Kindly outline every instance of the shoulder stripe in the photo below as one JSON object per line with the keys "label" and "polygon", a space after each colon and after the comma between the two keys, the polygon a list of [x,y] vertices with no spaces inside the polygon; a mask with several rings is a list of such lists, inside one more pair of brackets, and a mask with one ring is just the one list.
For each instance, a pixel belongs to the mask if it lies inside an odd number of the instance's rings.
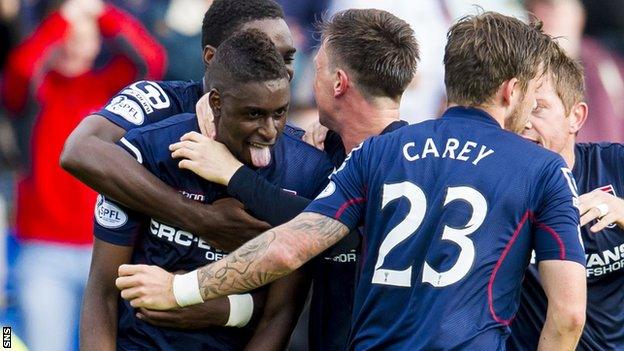
{"label": "shoulder stripe", "polygon": [[143,162],[142,154],[141,153],[138,148],[137,148],[133,145],[124,137],[123,136],[120,140],[120,142],[130,150],[134,155],[138,162],[142,164]]}

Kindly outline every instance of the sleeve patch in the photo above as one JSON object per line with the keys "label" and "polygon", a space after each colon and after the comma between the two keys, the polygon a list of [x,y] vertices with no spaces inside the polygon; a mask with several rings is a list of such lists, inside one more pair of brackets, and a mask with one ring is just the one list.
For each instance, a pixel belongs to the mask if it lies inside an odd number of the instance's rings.
{"label": "sleeve patch", "polygon": [[97,223],[103,227],[111,229],[119,228],[126,224],[128,220],[128,215],[122,210],[117,206],[112,203],[106,201],[105,197],[101,195],[98,195],[95,211],[95,216]]}
{"label": "sleeve patch", "polygon": [[120,116],[129,122],[137,125],[141,125],[144,121],[145,117],[143,111],[139,105],[135,102],[131,100],[124,96],[116,96],[105,108],[105,109],[115,114]]}

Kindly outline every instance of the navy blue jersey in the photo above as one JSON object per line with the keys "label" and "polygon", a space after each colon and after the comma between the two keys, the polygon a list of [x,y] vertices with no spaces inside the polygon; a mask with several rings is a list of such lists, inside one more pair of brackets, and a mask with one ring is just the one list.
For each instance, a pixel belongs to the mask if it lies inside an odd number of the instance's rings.
{"label": "navy blue jersey", "polygon": [[193,81],[139,81],[128,86],[110,100],[105,107],[96,113],[106,118],[126,130],[150,124],[181,113],[195,113],[195,105],[203,94],[203,87],[201,82]]}
{"label": "navy blue jersey", "polygon": [[[357,271],[357,264],[360,254],[360,237],[358,228],[314,259],[310,265],[312,269],[313,287],[310,309],[309,332],[309,345],[311,350],[324,351],[343,351],[346,347],[350,330],[353,300],[355,290]],[[342,140],[338,134],[329,130],[325,143],[325,150],[337,169],[342,164],[346,156]],[[387,126],[380,134],[385,134],[407,125],[406,121],[395,121]]]}
{"label": "navy blue jersey", "polygon": [[334,173],[328,186],[306,210],[335,218],[352,229],[363,222],[362,266],[356,289],[350,347],[357,350],[413,350],[450,349],[489,350],[504,349],[509,330],[508,326],[517,309],[521,280],[533,248],[537,252],[537,260],[570,260],[584,264],[584,255],[578,232],[579,213],[574,204],[574,179],[559,156],[502,129],[496,121],[483,111],[470,108],[456,107],[448,110],[441,119],[404,127],[394,132],[370,139],[352,151],[343,165]]}
{"label": "navy blue jersey", "polygon": [[[586,254],[586,273],[588,285],[588,295],[586,323],[579,344],[578,350],[624,350],[624,230],[612,225],[597,233],[593,233],[588,229],[596,222],[592,222],[581,228],[581,232]],[[624,193],[624,146],[620,144],[577,144],[575,148],[575,162],[572,173],[577,181],[579,195],[599,189],[621,198]],[[541,286],[536,266],[532,264],[529,268],[524,281],[521,302],[517,317],[512,326],[512,335],[509,339],[509,348],[513,350],[532,350],[536,349],[546,316],[547,298]]]}
{"label": "navy blue jersey", "polygon": [[[95,236],[104,241],[118,245],[134,245],[132,262],[159,266],[171,272],[191,270],[223,258],[227,253],[207,243],[195,235],[175,227],[130,211],[114,201],[99,197],[95,215]],[[171,158],[168,145],[178,141],[181,136],[190,131],[199,131],[196,116],[192,114],[182,114],[145,127],[131,130],[119,143],[151,172],[186,196],[201,203],[209,204],[218,199],[227,196],[225,187],[206,181],[189,171],[178,169],[178,161]],[[127,302],[120,299],[118,311],[118,347],[127,350],[142,349],[205,350],[239,350],[248,342],[253,326],[242,328],[212,328],[196,331],[180,331],[154,327],[135,318],[135,311]],[[282,134],[271,151],[272,160],[269,166],[256,170],[259,174],[270,182],[288,191],[306,197],[314,197],[324,185],[333,167],[324,153],[296,138]]]}

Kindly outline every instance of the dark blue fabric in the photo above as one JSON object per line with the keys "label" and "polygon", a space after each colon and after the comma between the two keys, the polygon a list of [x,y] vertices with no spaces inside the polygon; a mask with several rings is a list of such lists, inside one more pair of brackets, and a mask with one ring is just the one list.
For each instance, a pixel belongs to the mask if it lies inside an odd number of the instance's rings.
{"label": "dark blue fabric", "polygon": [[[581,235],[584,243],[587,262],[586,272],[588,283],[588,294],[586,323],[577,350],[624,350],[624,231],[615,225],[593,234],[589,229],[596,221],[581,227]],[[575,148],[575,161],[573,173],[577,183],[579,195],[587,193],[599,188],[621,198],[624,193],[624,146],[620,144],[602,143],[577,144]],[[533,350],[537,348],[540,333],[546,318],[547,299],[540,283],[537,267],[533,263],[527,271],[523,284],[521,303],[517,316],[512,326],[512,335],[509,339],[508,346],[510,350]]]}
{"label": "dark blue fabric", "polygon": [[572,178],[561,157],[502,129],[494,119],[481,110],[458,107],[449,109],[440,119],[401,128],[394,132],[370,139],[352,151],[343,165],[333,174],[329,185],[306,210],[338,219],[350,228],[364,225],[361,266],[354,302],[352,334],[349,349],[414,350],[449,349],[492,350],[504,349],[509,330],[508,325],[517,310],[522,276],[528,264],[531,250],[535,249],[538,260],[561,259],[584,263],[584,255],[578,235],[579,212],[573,204]]}
{"label": "dark blue fabric", "polygon": [[[131,263],[141,263],[157,265],[169,271],[188,271],[223,258],[228,253],[209,244],[191,233],[129,211],[121,205],[110,200],[101,198],[97,207],[94,233],[99,239],[119,245],[135,245]],[[168,145],[179,140],[182,135],[191,131],[199,131],[196,116],[192,114],[181,114],[145,127],[132,129],[118,144],[136,157],[150,171],[184,195],[199,202],[208,204],[227,195],[225,187],[205,181],[191,172],[178,169],[178,161],[171,158]],[[254,326],[242,328],[212,328],[195,331],[182,331],[154,327],[135,318],[135,311],[126,301],[119,301],[119,320],[118,343],[119,349],[200,350],[241,350],[251,336]],[[257,170],[258,174],[274,185],[297,193],[305,197],[313,197],[318,190],[315,180],[319,169],[330,169],[331,165],[324,154],[288,134],[282,134],[271,151],[272,160],[269,166]]]}

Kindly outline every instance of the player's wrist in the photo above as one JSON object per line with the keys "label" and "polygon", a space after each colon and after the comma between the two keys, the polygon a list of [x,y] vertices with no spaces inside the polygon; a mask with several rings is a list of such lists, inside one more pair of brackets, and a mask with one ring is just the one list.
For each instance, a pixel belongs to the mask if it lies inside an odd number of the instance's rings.
{"label": "player's wrist", "polygon": [[173,280],[173,294],[178,306],[183,307],[203,303],[204,301],[200,291],[197,273],[199,272],[195,270],[185,274],[175,274]]}
{"label": "player's wrist", "polygon": [[254,304],[252,295],[248,293],[244,294],[230,295],[227,296],[229,301],[230,307],[229,316],[225,326],[232,327],[237,327],[241,328],[247,325],[253,316]]}
{"label": "player's wrist", "polygon": [[233,178],[237,171],[243,167],[243,164],[239,161],[234,159],[230,162],[225,171],[222,179],[221,184],[225,186],[228,186],[232,178]]}

